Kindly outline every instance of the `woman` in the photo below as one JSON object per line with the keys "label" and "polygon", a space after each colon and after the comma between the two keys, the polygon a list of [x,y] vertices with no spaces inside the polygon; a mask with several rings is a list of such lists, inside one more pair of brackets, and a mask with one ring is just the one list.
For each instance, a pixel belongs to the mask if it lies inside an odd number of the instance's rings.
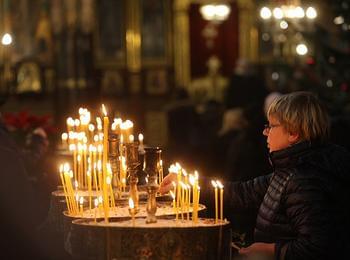
{"label": "woman", "polygon": [[[307,92],[296,92],[275,98],[268,110],[267,115],[269,123],[262,132],[267,138],[267,143],[271,163],[274,170],[272,174],[256,178],[247,182],[225,183],[225,205],[240,210],[251,208],[259,208],[254,235],[255,243],[248,247],[241,249],[239,253],[247,256],[262,255],[273,257],[277,259],[343,259],[349,248],[348,230],[349,220],[349,192],[346,186],[349,182],[350,166],[350,155],[340,147],[328,143],[329,127],[329,120],[326,110],[315,96]],[[167,191],[175,175],[171,174],[166,177],[160,187],[161,192]]]}

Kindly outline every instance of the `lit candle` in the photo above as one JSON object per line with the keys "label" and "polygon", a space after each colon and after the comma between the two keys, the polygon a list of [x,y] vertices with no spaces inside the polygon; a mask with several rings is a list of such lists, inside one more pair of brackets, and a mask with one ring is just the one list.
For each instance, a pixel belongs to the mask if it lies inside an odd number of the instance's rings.
{"label": "lit candle", "polygon": [[72,210],[69,203],[68,199],[68,195],[66,187],[63,176],[64,165],[63,167],[62,163],[59,168],[60,176],[64,192],[66,203],[69,214],[71,214]]}
{"label": "lit candle", "polygon": [[89,169],[86,174],[87,174],[88,189],[89,199],[89,210],[91,210],[92,205],[92,201],[91,186],[91,172]]}
{"label": "lit candle", "polygon": [[62,140],[62,144],[63,148],[66,148],[67,145],[68,135],[67,133],[62,133],[61,138]]}
{"label": "lit candle", "polygon": [[214,188],[215,194],[215,223],[219,222],[218,221],[218,191],[217,186],[218,186],[216,182],[217,181],[213,181],[213,179],[211,182]]}
{"label": "lit candle", "polygon": [[89,139],[92,140],[93,140],[95,127],[91,122],[88,127],[89,131]]}
{"label": "lit candle", "polygon": [[131,214],[132,220],[132,225],[135,226],[135,217],[134,202],[133,200],[130,196],[129,201],[129,213]]}
{"label": "lit candle", "polygon": [[134,141],[134,136],[133,135],[129,135],[129,143],[133,143]]}
{"label": "lit candle", "polygon": [[224,188],[223,184],[219,181],[218,180],[216,181],[218,186],[220,190],[220,220],[222,223],[223,219],[223,188]]}
{"label": "lit candle", "polygon": [[159,164],[159,182],[160,184],[163,180],[163,163],[162,159],[160,159]]}
{"label": "lit candle", "polygon": [[191,187],[188,183],[187,185],[187,219],[189,222],[190,216],[189,218],[190,214],[190,208],[191,192]]}
{"label": "lit candle", "polygon": [[77,180],[77,169],[76,154],[76,146],[75,144],[71,144],[69,147],[69,150],[72,151],[73,151],[73,165],[74,179]]}
{"label": "lit candle", "polygon": [[141,132],[138,136],[139,146],[138,150],[140,154],[141,152],[141,154],[145,153],[143,139],[144,141],[144,137],[142,133]]}
{"label": "lit candle", "polygon": [[74,126],[74,122],[73,118],[69,117],[68,119],[67,117],[66,123],[67,127],[67,131],[69,134],[72,130],[73,131]]}
{"label": "lit candle", "polygon": [[78,132],[80,131],[80,120],[79,119],[75,119],[74,121],[75,131]]}

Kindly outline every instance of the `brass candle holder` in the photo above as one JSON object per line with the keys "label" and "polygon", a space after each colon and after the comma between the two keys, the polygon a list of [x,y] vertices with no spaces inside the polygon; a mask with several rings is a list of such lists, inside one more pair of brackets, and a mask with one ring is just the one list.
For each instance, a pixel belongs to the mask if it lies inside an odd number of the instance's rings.
{"label": "brass candle holder", "polygon": [[132,198],[134,205],[135,212],[136,214],[139,210],[139,199],[137,186],[138,182],[138,178],[137,173],[139,164],[138,153],[138,143],[136,142],[131,142],[133,143],[128,143],[124,144],[125,148],[126,161],[127,169],[127,173],[129,185],[129,190],[130,198]]}
{"label": "brass candle holder", "polygon": [[159,186],[157,182],[158,170],[159,172],[158,164],[160,159],[161,149],[158,147],[146,147],[145,150],[144,161],[145,159],[145,171],[147,175],[148,183],[146,184],[147,188],[148,198],[146,208],[147,214],[146,223],[153,223],[158,222],[155,215],[157,210],[156,198],[156,194],[158,190]]}

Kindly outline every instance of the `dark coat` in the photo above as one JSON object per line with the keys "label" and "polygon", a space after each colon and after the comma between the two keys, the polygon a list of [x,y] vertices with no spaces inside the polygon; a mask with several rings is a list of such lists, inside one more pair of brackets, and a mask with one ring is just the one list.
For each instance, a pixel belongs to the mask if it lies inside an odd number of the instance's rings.
{"label": "dark coat", "polygon": [[276,243],[276,259],[342,259],[345,254],[350,255],[349,248],[349,197],[350,156],[346,151],[336,145],[312,145],[308,142],[303,142],[273,153],[270,156],[271,161],[274,171],[271,175],[259,177],[247,182],[226,184],[225,197],[230,201],[229,206],[236,209],[249,208],[259,208],[255,232],[255,242]]}

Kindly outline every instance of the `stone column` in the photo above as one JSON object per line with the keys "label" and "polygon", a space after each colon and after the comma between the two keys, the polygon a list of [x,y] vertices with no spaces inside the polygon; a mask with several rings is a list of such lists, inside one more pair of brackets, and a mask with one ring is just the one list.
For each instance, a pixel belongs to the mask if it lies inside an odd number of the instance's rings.
{"label": "stone column", "polygon": [[244,58],[251,62],[258,62],[258,31],[255,22],[256,18],[258,14],[253,0],[237,0],[238,5],[239,21],[238,20],[239,26],[239,58]]}
{"label": "stone column", "polygon": [[140,92],[141,84],[140,76],[141,64],[141,43],[140,20],[140,4],[138,0],[127,0],[126,3],[127,14],[126,25],[126,59],[127,69],[129,73],[129,91],[132,95]]}
{"label": "stone column", "polygon": [[189,0],[175,0],[174,3],[174,60],[175,82],[175,87],[188,87],[190,82],[190,65],[189,28],[189,19],[188,10],[190,2]]}

